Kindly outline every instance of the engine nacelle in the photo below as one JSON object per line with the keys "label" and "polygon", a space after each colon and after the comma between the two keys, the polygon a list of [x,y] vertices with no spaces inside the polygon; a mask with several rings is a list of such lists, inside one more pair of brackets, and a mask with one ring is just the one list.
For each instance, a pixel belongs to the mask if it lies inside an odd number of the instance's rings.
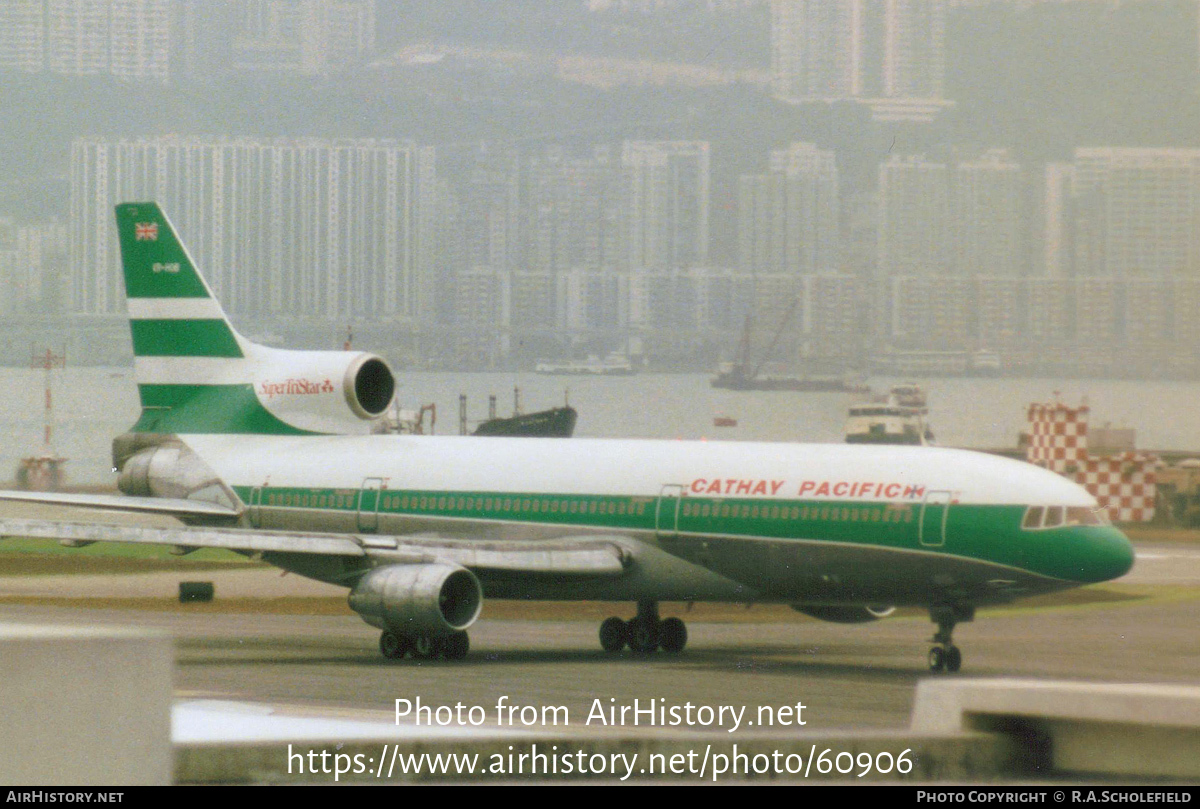
{"label": "engine nacelle", "polygon": [[349,593],[349,604],[369,625],[396,633],[446,635],[467,629],[480,615],[483,596],[481,585],[475,575],[457,564],[397,564],[376,568],[365,574]]}
{"label": "engine nacelle", "polygon": [[894,613],[895,607],[886,605],[836,606],[793,604],[792,609],[823,621],[847,624],[865,623],[881,619]]}
{"label": "engine nacelle", "polygon": [[386,412],[395,392],[395,378],[387,362],[374,354],[359,352],[281,350],[255,346],[254,390],[259,402],[274,416],[297,428],[319,432],[341,432],[353,428],[355,423],[377,419]]}

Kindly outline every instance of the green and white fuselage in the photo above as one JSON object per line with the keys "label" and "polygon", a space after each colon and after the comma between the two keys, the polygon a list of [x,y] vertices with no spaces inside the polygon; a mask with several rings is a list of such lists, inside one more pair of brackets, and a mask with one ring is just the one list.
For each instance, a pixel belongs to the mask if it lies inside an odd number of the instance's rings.
{"label": "green and white fuselage", "polygon": [[[1046,470],[1003,458],[952,449],[758,443],[400,436],[253,437],[185,434],[182,438],[247,504],[246,520],[256,528],[405,535],[422,533],[485,540],[620,536],[654,558],[671,557],[669,576],[645,571],[616,580],[529,583],[513,577],[483,577],[487,595],[562,599],[783,601],[791,603],[928,605],[949,598],[982,604],[1114,578],[1130,567],[1129,545],[1119,531],[1092,518],[1096,501],[1079,487]],[[1093,524],[1022,527],[1031,506],[1057,509]],[[679,578],[680,560],[695,569]]]}

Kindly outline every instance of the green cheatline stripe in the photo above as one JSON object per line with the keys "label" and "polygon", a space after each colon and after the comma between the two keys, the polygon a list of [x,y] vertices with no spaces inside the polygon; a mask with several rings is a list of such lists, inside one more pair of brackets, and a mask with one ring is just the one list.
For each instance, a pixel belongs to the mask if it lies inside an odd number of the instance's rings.
{"label": "green cheatline stripe", "polygon": [[132,431],[155,433],[298,435],[317,435],[317,433],[296,428],[279,419],[262,405],[250,384],[215,385],[159,384],[138,384],[143,411]]}
{"label": "green cheatline stripe", "polygon": [[[371,514],[489,520],[648,531],[667,530],[676,504],[682,502],[677,529],[679,533],[783,540],[798,539],[950,554],[1022,569],[1066,581],[1088,580],[1089,571],[1079,567],[1080,554],[1069,546],[1088,541],[1088,532],[1100,529],[1073,527],[1024,532],[1020,526],[1026,507],[1018,505],[953,505],[947,520],[947,538],[944,547],[920,544],[921,502],[874,503],[855,501],[762,500],[700,497],[663,498],[661,508],[657,497],[531,493],[470,492],[270,487],[257,492],[250,486],[233,487],[245,504],[283,510],[316,510],[339,513],[356,522],[360,508]],[[1094,562],[1101,570],[1107,561],[1100,555]],[[940,523],[940,510],[933,519]]]}
{"label": "green cheatline stripe", "polygon": [[222,319],[189,320],[157,319],[130,320],[135,356],[196,357],[242,358],[243,354],[229,325]]}

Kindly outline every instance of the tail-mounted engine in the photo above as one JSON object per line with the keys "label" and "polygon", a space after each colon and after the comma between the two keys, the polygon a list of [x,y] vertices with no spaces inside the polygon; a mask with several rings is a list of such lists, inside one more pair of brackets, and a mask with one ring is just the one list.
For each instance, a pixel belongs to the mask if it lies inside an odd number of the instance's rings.
{"label": "tail-mounted engine", "polygon": [[254,391],[259,402],[277,418],[296,428],[318,432],[338,433],[355,430],[355,424],[379,418],[386,412],[395,392],[394,375],[386,362],[375,354],[355,352],[292,351],[255,346],[259,355],[254,380]]}
{"label": "tail-mounted engine", "polygon": [[823,621],[847,624],[865,623],[881,619],[894,613],[895,607],[882,605],[846,606],[835,606],[792,604],[792,609]]}
{"label": "tail-mounted engine", "polygon": [[452,564],[397,564],[373,569],[364,575],[353,588],[349,596],[349,605],[371,626],[400,634],[419,635],[447,635],[467,629],[477,618],[481,610],[483,596],[480,582],[468,569]]}

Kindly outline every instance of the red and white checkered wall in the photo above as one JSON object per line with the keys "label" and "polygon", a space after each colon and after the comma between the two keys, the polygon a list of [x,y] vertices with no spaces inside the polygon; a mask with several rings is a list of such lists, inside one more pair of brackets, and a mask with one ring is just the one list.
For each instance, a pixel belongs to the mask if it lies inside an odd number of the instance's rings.
{"label": "red and white checkered wall", "polygon": [[1148,521],[1154,518],[1156,493],[1155,465],[1157,457],[1131,452],[1108,456],[1089,455],[1087,426],[1089,409],[1085,404],[1075,409],[1058,402],[1047,404],[1031,403],[1027,414],[1030,431],[1027,460],[1068,477],[1086,488],[1106,510],[1110,519],[1120,522]]}

